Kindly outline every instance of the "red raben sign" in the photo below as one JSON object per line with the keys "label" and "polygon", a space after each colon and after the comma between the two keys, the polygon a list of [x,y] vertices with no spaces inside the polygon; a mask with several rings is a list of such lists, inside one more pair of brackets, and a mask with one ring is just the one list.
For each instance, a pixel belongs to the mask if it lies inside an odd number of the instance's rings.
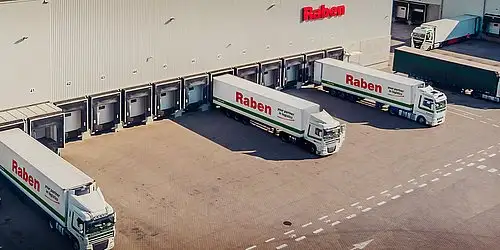
{"label": "red raben sign", "polygon": [[325,7],[325,5],[321,5],[318,9],[314,9],[314,8],[309,6],[305,7],[303,7],[302,12],[302,21],[312,21],[317,20],[334,17],[341,16],[345,15],[345,5],[333,6],[329,8]]}
{"label": "red raben sign", "polygon": [[379,93],[382,93],[382,85],[376,84],[370,82],[366,82],[363,78],[359,79],[358,79],[353,76],[349,74],[346,74],[346,78],[345,83],[359,88],[366,89]]}
{"label": "red raben sign", "polygon": [[271,115],[272,111],[272,107],[263,103],[257,101],[252,97],[249,98],[244,96],[242,92],[236,92],[235,101],[245,106],[264,113]]}

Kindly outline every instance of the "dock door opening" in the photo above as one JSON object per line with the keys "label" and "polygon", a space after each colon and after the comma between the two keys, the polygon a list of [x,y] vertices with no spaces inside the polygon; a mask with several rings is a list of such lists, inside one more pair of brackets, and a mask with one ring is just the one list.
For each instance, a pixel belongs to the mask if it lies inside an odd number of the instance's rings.
{"label": "dock door opening", "polygon": [[200,109],[204,104],[208,104],[208,75],[203,75],[201,76],[190,77],[184,79],[184,89],[185,103],[184,110],[189,112],[190,111],[196,111]]}
{"label": "dock door opening", "polygon": [[250,65],[238,67],[236,69],[236,76],[240,77],[245,79],[256,83],[259,84],[259,65],[255,64],[256,65]]}
{"label": "dock door opening", "polygon": [[304,81],[303,77],[304,57],[305,56],[298,56],[296,57],[288,58],[284,59],[284,72],[283,87],[286,88],[294,87],[298,84],[296,83],[302,82]]}
{"label": "dock door opening", "polygon": [[169,82],[158,83],[154,84],[154,100],[155,106],[154,119],[161,119],[166,118],[172,116],[176,112],[180,111],[181,89],[181,81],[179,80],[167,81]]}
{"label": "dock door opening", "polygon": [[267,62],[261,64],[261,70],[262,74],[261,85],[275,89],[281,89],[282,87],[281,74],[282,76],[282,65],[281,60],[277,61]]}
{"label": "dock door opening", "polygon": [[88,98],[84,97],[74,99],[58,103],[55,105],[63,110],[64,116],[64,126],[65,138],[66,142],[82,139],[83,133],[87,132],[88,128]]}
{"label": "dock door opening", "polygon": [[128,89],[124,89],[123,91],[124,107],[121,109],[124,110],[123,118],[124,126],[132,126],[136,125],[145,124],[150,116],[151,118],[151,109],[152,85],[147,85],[145,86]]}
{"label": "dock door opening", "polygon": [[305,85],[312,84],[314,79],[313,80],[314,72],[314,61],[321,59],[325,57],[325,53],[323,52],[313,52],[315,53],[310,53],[305,55],[306,59],[305,64],[304,75]]}
{"label": "dock door opening", "polygon": [[91,124],[91,134],[96,134],[106,132],[113,132],[118,128],[121,123],[121,94],[118,90],[113,92],[105,93],[100,95],[92,96],[90,98],[91,112],[90,116]]}

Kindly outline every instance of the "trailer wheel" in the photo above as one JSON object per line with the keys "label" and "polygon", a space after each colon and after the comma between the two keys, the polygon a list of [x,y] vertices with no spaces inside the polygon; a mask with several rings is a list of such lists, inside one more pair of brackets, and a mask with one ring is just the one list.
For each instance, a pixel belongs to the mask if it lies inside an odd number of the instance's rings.
{"label": "trailer wheel", "polygon": [[246,117],[242,117],[242,123],[245,125],[249,125],[250,123],[250,119]]}
{"label": "trailer wheel", "polygon": [[232,118],[232,112],[228,109],[224,109],[224,112],[227,117]]}
{"label": "trailer wheel", "polygon": [[50,231],[55,231],[55,224],[53,220],[51,219],[49,219],[49,227]]}
{"label": "trailer wheel", "polygon": [[396,115],[397,112],[396,112],[395,108],[391,107],[389,107],[388,110],[389,110],[389,114],[394,115]]}
{"label": "trailer wheel", "polygon": [[279,135],[282,141],[288,143],[290,141],[289,138],[288,134],[287,134],[284,132],[280,132],[280,133]]}
{"label": "trailer wheel", "polygon": [[346,98],[346,94],[344,92],[340,91],[339,92],[338,97],[342,99],[345,99]]}
{"label": "trailer wheel", "polygon": [[423,116],[419,116],[417,119],[417,122],[423,125],[426,125],[426,120]]}
{"label": "trailer wheel", "polygon": [[329,89],[329,94],[332,96],[337,97],[338,95],[338,91],[334,89]]}
{"label": "trailer wheel", "polygon": [[80,247],[78,242],[77,239],[73,238],[72,243],[72,249],[75,250],[80,250]]}

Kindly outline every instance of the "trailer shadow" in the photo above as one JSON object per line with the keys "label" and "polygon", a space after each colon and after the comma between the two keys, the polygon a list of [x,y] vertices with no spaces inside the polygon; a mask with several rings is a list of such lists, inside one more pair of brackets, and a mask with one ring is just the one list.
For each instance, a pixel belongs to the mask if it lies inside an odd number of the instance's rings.
{"label": "trailer shadow", "polygon": [[448,104],[452,104],[460,106],[465,106],[471,108],[486,110],[496,109],[500,109],[500,103],[497,103],[490,101],[479,99],[474,98],[471,96],[459,93],[455,93],[448,90],[438,89],[441,91],[446,94],[448,100]]}
{"label": "trailer shadow", "polygon": [[393,130],[412,129],[420,129],[426,127],[415,122],[401,117],[393,116],[388,113],[360,103],[353,103],[332,96],[326,92],[313,88],[306,87],[299,89],[301,90],[295,89],[286,90],[285,92],[298,97],[317,103],[333,116],[349,123],[363,123],[366,125],[381,129]]}
{"label": "trailer shadow", "polygon": [[227,117],[223,113],[218,110],[213,109],[205,112],[200,112],[188,113],[172,121],[192,131],[197,134],[206,138],[217,144],[222,146],[232,151],[258,157],[267,160],[272,160],[276,161],[285,160],[296,160],[315,159],[319,157],[309,153],[297,146],[283,142],[277,137],[257,127],[250,125],[245,125]]}

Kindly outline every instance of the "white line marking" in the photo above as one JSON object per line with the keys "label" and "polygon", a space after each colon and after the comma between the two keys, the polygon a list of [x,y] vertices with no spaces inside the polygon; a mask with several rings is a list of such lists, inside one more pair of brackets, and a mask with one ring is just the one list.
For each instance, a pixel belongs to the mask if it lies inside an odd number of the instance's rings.
{"label": "white line marking", "polygon": [[452,165],[453,164],[447,164],[443,166],[445,167],[446,168]]}
{"label": "white line marking", "polygon": [[468,158],[475,156],[473,155],[475,154],[471,154],[466,157]]}
{"label": "white line marking", "polygon": [[320,228],[314,231],[312,232],[315,234],[322,232],[324,229],[322,228]]}
{"label": "white line marking", "polygon": [[441,169],[439,169],[439,168],[432,171],[433,173],[439,171]]}
{"label": "white line marking", "polygon": [[371,196],[367,198],[366,199],[366,200],[370,200],[374,198],[375,198],[375,196]]}
{"label": "white line marking", "polygon": [[347,215],[346,219],[351,219],[357,216],[355,215],[357,214],[352,214],[348,216]]}
{"label": "white line marking", "polygon": [[496,156],[496,154],[494,153],[487,156],[491,157],[489,158]]}
{"label": "white line marking", "polygon": [[339,213],[345,210],[343,207],[342,209],[340,209],[336,211],[335,212],[335,213]]}
{"label": "white line marking", "polygon": [[410,193],[414,191],[414,189],[410,189],[405,191],[406,194]]}
{"label": "white line marking", "polygon": [[493,173],[499,171],[497,169],[493,168],[492,168],[488,170],[488,172]]}
{"label": "white line marking", "polygon": [[325,221],[325,223],[330,223],[331,221],[332,220],[329,220]]}
{"label": "white line marking", "polygon": [[392,197],[390,198],[394,200],[399,198],[402,196],[398,195],[396,195]]}
{"label": "white line marking", "polygon": [[314,223],[310,222],[301,226],[303,227],[301,228],[304,228],[308,226],[313,224]]}
{"label": "white line marking", "polygon": [[467,167],[470,167],[475,165],[475,163],[471,163],[467,164]]}
{"label": "white line marking", "polygon": [[482,117],[482,116],[472,113],[468,112],[464,110],[451,107],[448,107],[448,108],[458,111],[474,116],[478,117]]}
{"label": "white line marking", "polygon": [[499,127],[500,127],[499,125],[495,124],[491,125],[498,128]]}
{"label": "white line marking", "polygon": [[442,176],[446,176],[444,177],[451,175],[451,173],[449,172],[445,174]]}
{"label": "white line marking", "polygon": [[300,237],[295,239],[295,241],[300,241],[306,238],[306,236],[302,236]]}
{"label": "white line marking", "polygon": [[318,220],[320,220],[320,221],[325,219],[328,218],[328,215],[326,215],[324,216],[319,218]]}
{"label": "white line marking", "polygon": [[388,190],[386,190],[382,192],[379,194],[384,194],[388,192]]}
{"label": "white line marking", "polygon": [[481,150],[477,152],[479,154],[485,151],[486,150]]}
{"label": "white line marking", "polygon": [[368,208],[363,209],[362,212],[367,212],[371,210],[373,208],[368,207]]}
{"label": "white line marking", "polygon": [[494,120],[490,118],[485,118],[490,121],[494,121]]}
{"label": "white line marking", "polygon": [[493,145],[489,147],[487,148],[490,149],[494,147],[494,145]]}
{"label": "white line marking", "polygon": [[434,182],[439,180],[439,178],[434,178],[436,179],[432,179],[431,182]]}
{"label": "white line marking", "polygon": [[477,161],[480,162],[481,162],[485,160],[485,158],[482,158]]}
{"label": "white line marking", "polygon": [[463,170],[463,168],[458,168],[454,170],[458,172]]}
{"label": "white line marking", "polygon": [[381,206],[385,204],[386,202],[387,201],[383,201],[376,204],[379,206]]}
{"label": "white line marking", "polygon": [[392,188],[396,189],[402,187],[402,185],[400,184],[394,187]]}
{"label": "white line marking", "polygon": [[296,230],[291,230],[289,231],[284,233],[284,235],[287,235],[294,232]]}
{"label": "white line marking", "polygon": [[356,203],[351,204],[351,207],[357,206],[360,202],[356,202]]}
{"label": "white line marking", "polygon": [[288,246],[287,244],[283,244],[275,248],[279,250],[280,249],[284,248]]}
{"label": "white line marking", "polygon": [[478,169],[482,170],[486,168],[488,166],[482,165],[481,165],[477,167]]}
{"label": "white line marking", "polygon": [[336,221],[332,223],[331,226],[333,226],[337,225],[341,223],[340,221]]}
{"label": "white line marking", "polygon": [[414,181],[416,180],[414,179],[412,179],[406,182],[410,183]]}
{"label": "white line marking", "polygon": [[427,185],[428,184],[424,183],[418,186],[421,188],[427,186]]}
{"label": "white line marking", "polygon": [[447,112],[457,115],[458,115],[471,120],[475,120],[476,119],[465,115],[464,115],[454,112],[453,112],[449,110]]}
{"label": "white line marking", "polygon": [[275,240],[275,238],[271,238],[267,240],[266,239],[265,243],[271,242],[271,241]]}
{"label": "white line marking", "polygon": [[484,124],[488,124],[487,123],[486,121],[481,121],[483,120],[479,121]]}
{"label": "white line marking", "polygon": [[257,247],[256,245],[249,247],[244,250],[249,250],[253,249]]}
{"label": "white line marking", "polygon": [[420,175],[420,177],[423,177],[429,175],[427,174],[424,174]]}
{"label": "white line marking", "polygon": [[456,163],[458,163],[462,161],[464,159],[460,159],[456,160]]}

